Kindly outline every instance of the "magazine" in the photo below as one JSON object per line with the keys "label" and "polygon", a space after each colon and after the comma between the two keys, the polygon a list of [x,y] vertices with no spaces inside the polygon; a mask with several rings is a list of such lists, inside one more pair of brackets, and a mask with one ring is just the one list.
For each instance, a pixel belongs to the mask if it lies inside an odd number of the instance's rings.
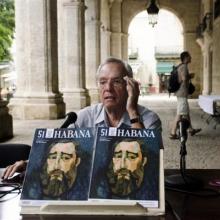
{"label": "magazine", "polygon": [[97,134],[96,147],[94,159],[90,192],[89,198],[95,200],[133,200],[146,207],[152,207],[157,208],[159,204],[159,171],[160,157],[159,159],[160,152],[161,140],[160,133],[154,130],[146,129],[132,129],[110,128],[98,128]]}
{"label": "magazine", "polygon": [[101,127],[96,129],[92,128],[42,129],[36,130],[30,155],[26,173],[20,202],[21,208],[21,214],[53,214],[84,215],[159,215],[164,214],[165,209],[164,204],[164,181],[163,158],[163,152],[160,133],[154,130],[144,129],[132,129],[110,128]]}
{"label": "magazine", "polygon": [[51,200],[87,200],[88,196],[91,170],[94,138],[93,130],[89,127],[84,129],[37,129],[35,133],[34,139],[30,154],[29,161],[25,178],[21,198],[21,204],[30,205],[42,204],[46,201]]}

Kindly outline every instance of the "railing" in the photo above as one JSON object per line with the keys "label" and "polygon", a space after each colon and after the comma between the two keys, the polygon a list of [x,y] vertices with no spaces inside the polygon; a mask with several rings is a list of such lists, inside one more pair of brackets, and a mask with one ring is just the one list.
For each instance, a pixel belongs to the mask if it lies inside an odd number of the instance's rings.
{"label": "railing", "polygon": [[183,46],[179,45],[175,45],[173,46],[159,46],[155,47],[155,56],[178,56],[179,58],[179,55],[182,51],[183,50]]}

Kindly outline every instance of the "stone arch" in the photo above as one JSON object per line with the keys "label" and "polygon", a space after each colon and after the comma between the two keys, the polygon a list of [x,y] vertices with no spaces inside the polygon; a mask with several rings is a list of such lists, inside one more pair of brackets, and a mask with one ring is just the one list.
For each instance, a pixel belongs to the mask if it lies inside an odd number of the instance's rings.
{"label": "stone arch", "polygon": [[[196,29],[200,21],[200,17],[201,1],[197,0],[192,1],[190,0],[184,0],[184,5],[182,1],[164,0],[159,2],[160,9],[165,9],[175,14],[182,24],[183,29],[184,49],[190,51],[192,58],[192,62],[190,65],[190,71],[197,73],[194,82],[198,88],[194,95],[195,97],[199,94],[201,89],[200,87],[202,75],[202,56],[201,49],[196,42]],[[148,1],[144,0],[132,1],[134,0],[127,0],[122,2],[122,12],[121,16],[122,20],[122,33],[127,36],[130,22],[137,14],[146,9]],[[122,50],[127,51],[126,45],[125,44]]]}
{"label": "stone arch", "polygon": [[122,13],[123,11],[122,18],[122,32],[124,33],[128,33],[128,31],[129,25],[135,16],[139,13],[145,10],[146,8],[146,3],[145,1],[143,5],[143,1],[140,1],[139,4],[134,4],[131,1],[127,2],[126,1],[126,5],[123,1],[122,8]]}
{"label": "stone arch", "polygon": [[[145,10],[146,10],[146,1],[145,4],[136,5],[140,7],[133,7],[133,4],[130,9],[131,11],[126,11],[129,10],[129,9],[125,8],[126,12],[123,11],[126,16],[121,16],[123,17],[122,24],[122,32],[124,33],[128,33],[128,29],[131,22],[134,18],[136,15]],[[179,20],[183,28],[184,31],[185,29],[185,23],[184,18],[180,12],[172,7],[164,5],[160,5],[160,9],[163,9],[169,11],[175,15]],[[131,9],[132,7],[132,10]]]}
{"label": "stone arch", "polygon": [[168,11],[174,14],[181,24],[184,31],[185,27],[185,24],[184,19],[181,15],[180,13],[179,13],[175,10],[173,8],[164,6],[164,7],[159,8],[162,9],[163,9]]}
{"label": "stone arch", "polygon": [[[130,57],[134,57],[137,56],[135,60],[131,59],[129,61],[134,69],[136,79],[141,82],[142,93],[145,94],[147,90],[148,92],[153,93],[166,92],[166,87],[168,78],[168,74],[171,70],[172,66],[179,63],[179,54],[183,51],[184,41],[183,31],[183,27],[182,23],[176,15],[170,11],[166,9],[162,8],[159,15],[158,19],[158,23],[154,29],[148,24],[147,13],[145,10],[137,14],[130,23],[128,28],[129,38],[128,40],[129,44],[128,49]],[[160,54],[164,54],[168,53],[165,60]],[[161,72],[160,71],[165,68],[167,68],[166,74]],[[158,68],[161,70],[157,72]]]}

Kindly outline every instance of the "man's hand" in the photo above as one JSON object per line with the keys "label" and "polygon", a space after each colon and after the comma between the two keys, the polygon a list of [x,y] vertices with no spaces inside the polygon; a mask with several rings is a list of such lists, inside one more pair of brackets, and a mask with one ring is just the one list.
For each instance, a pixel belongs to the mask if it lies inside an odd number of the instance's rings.
{"label": "man's hand", "polygon": [[140,92],[139,87],[139,83],[135,80],[132,78],[130,78],[126,76],[123,78],[125,79],[127,84],[126,88],[128,93],[128,97],[127,102],[126,109],[131,119],[138,116],[138,112],[137,108],[138,100]]}
{"label": "man's hand", "polygon": [[6,167],[2,176],[3,181],[4,180],[7,179],[11,177],[16,173],[14,172],[21,172],[25,170],[27,165],[27,162],[29,161],[20,160],[22,161],[18,161],[13,164]]}
{"label": "man's hand", "polygon": [[[139,83],[134,79],[127,76],[123,78],[125,79],[127,84],[126,88],[128,93],[128,97],[127,102],[126,109],[129,115],[131,121],[131,119],[134,119],[139,118],[138,107],[138,100],[140,92],[139,87]],[[144,128],[144,126],[142,122],[138,121],[139,122],[132,123],[131,127],[134,128]]]}

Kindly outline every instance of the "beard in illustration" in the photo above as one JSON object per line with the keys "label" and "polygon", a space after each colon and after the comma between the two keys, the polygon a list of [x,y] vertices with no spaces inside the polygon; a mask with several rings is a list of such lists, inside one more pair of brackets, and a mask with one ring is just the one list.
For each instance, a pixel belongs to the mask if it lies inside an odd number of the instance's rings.
{"label": "beard in illustration", "polygon": [[112,194],[113,194],[120,197],[124,197],[128,196],[139,189],[143,180],[144,174],[144,167],[142,166],[135,170],[133,172],[125,168],[120,169],[116,171],[113,170],[113,162],[111,162],[108,169],[107,176],[108,180],[111,190]]}
{"label": "beard in illustration", "polygon": [[74,170],[72,169],[65,173],[61,170],[54,170],[49,173],[47,171],[47,165],[45,165],[42,172],[40,176],[42,185],[43,193],[45,196],[53,198],[58,198],[60,197],[72,187],[75,181],[76,177],[76,167]]}

